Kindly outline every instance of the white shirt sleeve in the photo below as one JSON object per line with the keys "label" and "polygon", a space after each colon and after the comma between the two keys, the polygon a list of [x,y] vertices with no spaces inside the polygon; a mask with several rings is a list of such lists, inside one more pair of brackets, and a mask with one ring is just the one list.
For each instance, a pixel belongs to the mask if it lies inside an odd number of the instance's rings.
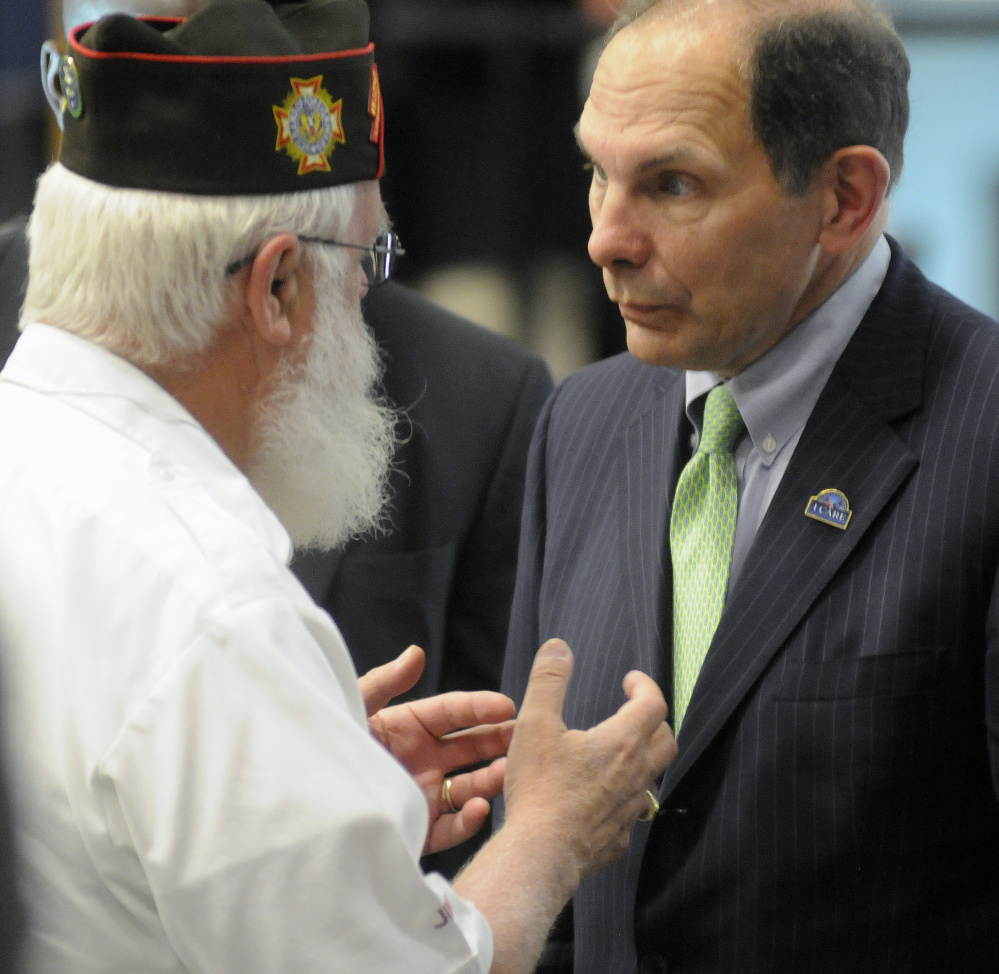
{"label": "white shirt sleeve", "polygon": [[253,602],[227,614],[181,654],[128,721],[99,768],[98,790],[113,843],[136,858],[149,889],[131,888],[127,871],[104,880],[127,903],[147,895],[183,965],[196,972],[343,972],[347,974],[487,972],[492,963],[492,938],[485,920],[438,876],[423,876],[418,863],[429,821],[425,799],[414,780],[369,733],[365,720],[357,718],[356,685],[344,690],[303,618],[285,598]]}

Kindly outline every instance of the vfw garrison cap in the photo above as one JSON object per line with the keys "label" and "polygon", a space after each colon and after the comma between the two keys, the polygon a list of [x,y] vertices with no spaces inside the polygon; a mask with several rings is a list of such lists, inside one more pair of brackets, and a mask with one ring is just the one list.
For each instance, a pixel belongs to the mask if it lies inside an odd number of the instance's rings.
{"label": "vfw garrison cap", "polygon": [[373,45],[368,41],[369,21],[365,0],[311,0],[291,3],[262,0],[214,0],[189,18],[138,18],[116,13],[73,29],[59,72],[66,124],[59,161],[67,168],[94,181],[117,187],[211,195],[262,195],[328,187],[381,177],[384,161],[384,119]]}

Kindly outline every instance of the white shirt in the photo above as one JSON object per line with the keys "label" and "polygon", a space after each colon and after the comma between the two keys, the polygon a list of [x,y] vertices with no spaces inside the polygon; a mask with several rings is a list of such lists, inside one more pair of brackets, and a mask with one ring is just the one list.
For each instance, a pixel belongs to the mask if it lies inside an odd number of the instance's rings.
{"label": "white shirt", "polygon": [[413,780],[370,735],[350,656],[329,616],[314,604],[286,567],[291,548],[286,531],[214,441],[184,408],[139,369],[86,341],[42,324],[27,327],[0,378],[0,645],[3,655],[3,708],[19,824],[23,884],[31,918],[27,969],[34,972],[350,972],[486,972],[492,961],[492,938],[484,918],[436,875],[424,877],[417,866],[429,823],[425,798]]}

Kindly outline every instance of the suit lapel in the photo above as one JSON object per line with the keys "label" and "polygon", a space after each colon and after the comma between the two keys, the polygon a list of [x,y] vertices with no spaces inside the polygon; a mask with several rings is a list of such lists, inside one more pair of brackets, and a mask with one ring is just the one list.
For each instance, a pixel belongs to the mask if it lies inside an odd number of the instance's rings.
{"label": "suit lapel", "polygon": [[[919,312],[918,300],[904,302],[897,295],[910,295],[918,272],[893,246],[893,258],[887,279],[829,380],[811,416],[750,551],[737,584],[728,601],[687,710],[679,740],[680,754],[667,771],[661,791],[664,799],[712,741],[853,550],[918,464],[918,459],[889,424],[919,405],[930,323]],[[844,492],[854,513],[845,531],[804,516],[809,498],[830,487]]]}
{"label": "suit lapel", "polygon": [[635,620],[637,652],[633,665],[662,682],[664,674],[663,645],[670,645],[671,595],[672,584],[668,552],[664,552],[662,539],[667,538],[671,506],[670,500],[684,459],[679,447],[681,430],[685,421],[683,373],[660,370],[638,417],[625,432],[622,465],[625,473],[622,478],[621,509],[622,566],[629,617]]}

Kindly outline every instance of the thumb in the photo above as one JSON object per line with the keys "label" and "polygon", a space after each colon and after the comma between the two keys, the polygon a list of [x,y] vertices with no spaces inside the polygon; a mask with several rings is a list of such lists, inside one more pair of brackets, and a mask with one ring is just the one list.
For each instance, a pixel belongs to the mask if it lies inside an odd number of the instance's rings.
{"label": "thumb", "polygon": [[551,639],[541,646],[535,658],[518,719],[518,723],[535,716],[551,715],[560,720],[565,696],[573,665],[572,651],[562,639]]}

